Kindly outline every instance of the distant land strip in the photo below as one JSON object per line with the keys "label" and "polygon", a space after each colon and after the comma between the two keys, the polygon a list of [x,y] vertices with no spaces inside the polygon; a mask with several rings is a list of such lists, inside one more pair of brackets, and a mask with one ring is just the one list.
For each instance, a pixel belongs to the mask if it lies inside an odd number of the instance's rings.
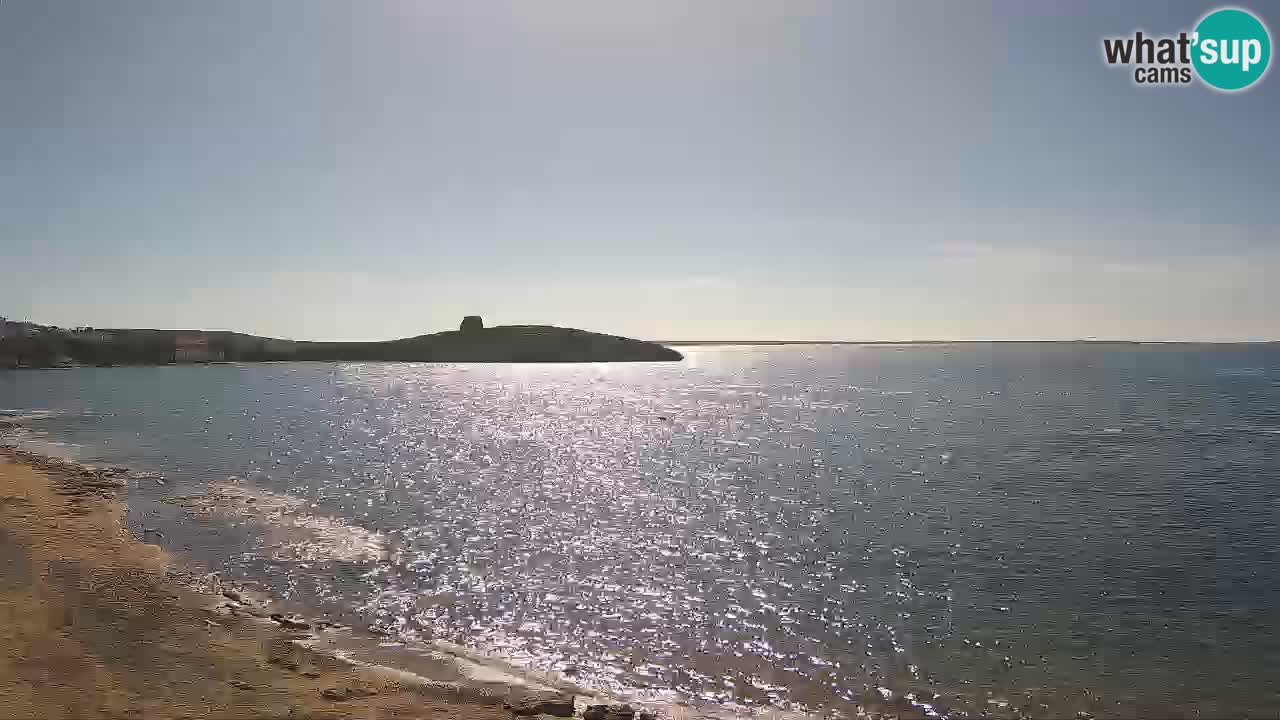
{"label": "distant land strip", "polygon": [[1208,345],[1263,345],[1280,344],[1280,340],[1212,341],[1170,340],[1109,340],[1091,339],[1069,340],[998,340],[878,340],[862,341],[840,340],[664,340],[651,342],[665,346],[878,346],[936,346],[959,345],[987,345],[991,344],[1010,345],[1171,345],[1185,346]]}
{"label": "distant land strip", "polygon": [[467,316],[459,329],[387,341],[363,342],[316,342],[284,340],[224,331],[131,329],[62,328],[24,323],[0,322],[0,368],[28,368],[244,362],[301,361],[353,362],[376,361],[407,362],[482,362],[517,363],[681,361],[681,353],[656,343],[572,328],[538,325],[484,326],[479,316]]}

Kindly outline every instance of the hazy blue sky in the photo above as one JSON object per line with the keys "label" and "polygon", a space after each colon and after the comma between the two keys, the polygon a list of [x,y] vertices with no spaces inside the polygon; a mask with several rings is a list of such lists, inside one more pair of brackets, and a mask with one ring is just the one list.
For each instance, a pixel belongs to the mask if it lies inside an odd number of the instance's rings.
{"label": "hazy blue sky", "polygon": [[[1225,96],[1200,87],[1135,88],[1129,71],[1101,63],[1101,36],[1188,30],[1213,3],[950,2],[557,0],[420,2],[3,0],[0,4],[0,315],[66,325],[226,328],[293,338],[384,338],[446,329],[466,313],[482,313],[490,323],[552,323],[651,338],[1117,338],[1218,340],[1280,338],[1280,77],[1274,71],[1251,91]],[[1280,5],[1253,3],[1273,33],[1280,24]]]}

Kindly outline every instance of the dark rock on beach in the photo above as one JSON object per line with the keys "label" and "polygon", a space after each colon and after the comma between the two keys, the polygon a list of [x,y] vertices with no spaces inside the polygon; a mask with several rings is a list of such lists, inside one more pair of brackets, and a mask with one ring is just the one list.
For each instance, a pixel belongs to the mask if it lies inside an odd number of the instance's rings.
{"label": "dark rock on beach", "polygon": [[285,629],[300,630],[307,630],[311,628],[310,624],[305,622],[289,618],[279,613],[273,613],[268,617]]}
{"label": "dark rock on beach", "polygon": [[584,720],[632,720],[635,715],[635,711],[629,704],[617,705],[605,705],[602,704],[589,706],[584,712],[583,715]]}
{"label": "dark rock on beach", "polygon": [[530,716],[543,714],[559,717],[572,717],[575,712],[575,702],[573,696],[559,693],[537,693],[505,702],[504,706],[514,714],[520,716]]}

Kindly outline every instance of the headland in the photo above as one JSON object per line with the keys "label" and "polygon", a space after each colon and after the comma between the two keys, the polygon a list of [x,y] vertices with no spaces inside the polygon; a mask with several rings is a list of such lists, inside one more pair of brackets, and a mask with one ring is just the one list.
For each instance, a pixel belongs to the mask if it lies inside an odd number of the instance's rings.
{"label": "headland", "polygon": [[577,329],[545,325],[518,325],[486,327],[478,316],[467,316],[458,330],[385,341],[363,342],[321,342],[285,340],[225,331],[132,329],[63,328],[22,323],[6,323],[4,336],[0,338],[0,368],[146,365],[223,362],[312,361],[355,362],[380,361],[403,362],[553,363],[562,362],[633,362],[678,361],[683,357],[679,352],[657,343]]}

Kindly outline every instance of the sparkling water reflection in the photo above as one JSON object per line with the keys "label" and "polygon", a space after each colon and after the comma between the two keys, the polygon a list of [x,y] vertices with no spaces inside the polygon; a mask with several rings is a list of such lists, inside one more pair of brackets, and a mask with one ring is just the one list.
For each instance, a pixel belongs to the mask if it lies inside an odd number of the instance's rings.
{"label": "sparkling water reflection", "polygon": [[[9,373],[0,380],[0,407],[67,412],[40,420],[43,429],[99,449],[101,456],[209,482],[236,475],[245,491],[282,499],[307,553],[281,552],[279,531],[255,530],[211,555],[231,572],[259,579],[302,603],[344,610],[406,640],[441,638],[489,650],[605,688],[658,696],[672,691],[714,703],[830,708],[869,694],[990,714],[1241,714],[1280,706],[1264,667],[1280,658],[1273,608],[1280,597],[1276,549],[1280,544],[1280,352],[1270,348],[1032,346],[691,350],[686,364],[536,366],[306,365],[90,370],[73,373]],[[246,527],[268,515],[224,494],[216,509]],[[317,537],[343,550],[317,553]]]}

